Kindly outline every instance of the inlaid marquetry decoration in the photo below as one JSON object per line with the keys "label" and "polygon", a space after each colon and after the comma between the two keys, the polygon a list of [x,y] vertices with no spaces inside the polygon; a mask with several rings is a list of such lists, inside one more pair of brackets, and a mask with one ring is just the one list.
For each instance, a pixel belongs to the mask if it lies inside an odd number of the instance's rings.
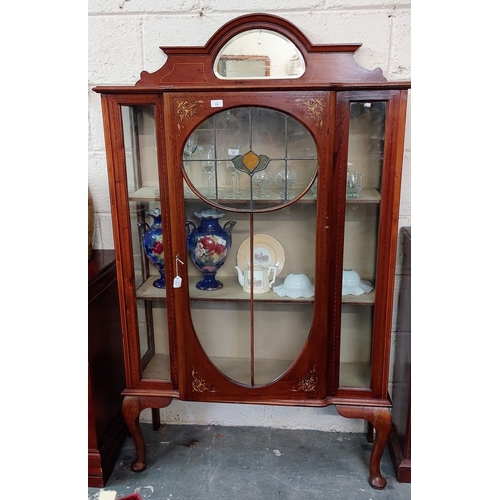
{"label": "inlaid marquetry decoration", "polygon": [[299,384],[290,391],[297,392],[301,391],[306,392],[311,392],[316,389],[316,385],[318,380],[316,376],[314,375],[316,366],[314,365],[313,367],[307,375],[299,380]]}
{"label": "inlaid marquetry decoration", "polygon": [[321,129],[323,125],[323,118],[322,120],[323,110],[323,98],[310,98],[308,99],[295,99],[295,102],[302,108],[306,110],[308,117],[314,120],[318,125]]}
{"label": "inlaid marquetry decoration", "polygon": [[192,388],[193,392],[221,392],[217,390],[213,386],[205,382],[205,380],[199,376],[194,367],[193,366],[192,373]]}
{"label": "inlaid marquetry decoration", "polygon": [[238,155],[231,159],[232,162],[237,170],[246,173],[250,176],[253,176],[257,172],[265,169],[270,161],[269,157],[265,155],[258,155],[251,150],[244,155]]}
{"label": "inlaid marquetry decoration", "polygon": [[186,120],[196,115],[198,108],[203,106],[204,101],[200,100],[196,101],[177,101],[177,107],[176,111],[178,119],[178,127],[179,133],[185,125]]}

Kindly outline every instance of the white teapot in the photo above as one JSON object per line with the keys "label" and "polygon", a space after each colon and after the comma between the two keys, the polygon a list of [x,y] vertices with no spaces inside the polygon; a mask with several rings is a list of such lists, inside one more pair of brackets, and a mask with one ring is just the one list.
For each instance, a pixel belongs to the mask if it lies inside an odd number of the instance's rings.
{"label": "white teapot", "polygon": [[[270,266],[266,268],[259,265],[254,265],[253,270],[253,293],[265,293],[270,292],[271,286],[275,281],[277,273],[277,266]],[[239,283],[242,287],[244,292],[249,293],[251,292],[251,270],[248,266],[243,272],[238,266],[234,266],[238,273],[238,279]],[[269,281],[269,276],[272,270],[274,272],[272,281]]]}

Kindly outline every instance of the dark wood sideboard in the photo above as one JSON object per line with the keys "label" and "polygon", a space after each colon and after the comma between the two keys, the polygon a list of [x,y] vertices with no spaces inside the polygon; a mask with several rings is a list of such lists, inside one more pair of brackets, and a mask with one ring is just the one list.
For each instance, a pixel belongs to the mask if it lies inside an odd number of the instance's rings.
{"label": "dark wood sideboard", "polygon": [[128,432],[121,411],[123,397],[121,393],[125,387],[124,364],[115,259],[114,250],[93,250],[92,257],[88,263],[88,424],[88,487],[103,487],[113,470],[117,455]]}
{"label": "dark wood sideboard", "polygon": [[396,345],[394,355],[393,403],[392,415],[393,423],[393,430],[390,436],[388,444],[398,481],[406,483],[411,483],[411,227],[405,227],[401,229],[403,240],[403,259],[402,278],[398,304],[396,338]]}

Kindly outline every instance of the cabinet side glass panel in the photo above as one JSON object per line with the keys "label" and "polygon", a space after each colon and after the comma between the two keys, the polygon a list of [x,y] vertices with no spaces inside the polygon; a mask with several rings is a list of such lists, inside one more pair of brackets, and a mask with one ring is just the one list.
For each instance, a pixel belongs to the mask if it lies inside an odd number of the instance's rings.
{"label": "cabinet side glass panel", "polygon": [[[310,332],[314,306],[316,195],[317,152],[313,137],[298,121],[276,110],[254,107],[241,107],[222,111],[205,120],[188,138],[184,146],[183,155],[188,242],[191,309],[191,316],[196,333],[205,352],[213,364],[230,379],[249,386],[269,384],[282,376],[299,356]],[[207,284],[208,267],[202,268],[208,262],[217,274],[211,284]],[[216,264],[224,254],[223,266]],[[229,239],[232,247],[226,252]]]}
{"label": "cabinet side glass panel", "polygon": [[341,332],[340,359],[340,387],[370,388],[371,359],[375,289],[381,179],[383,159],[386,103],[381,101],[351,102],[350,109],[348,163],[346,185],[346,200],[344,240]]}
{"label": "cabinet side glass panel", "polygon": [[170,380],[170,359],[165,292],[162,281],[163,265],[163,236],[161,226],[161,217],[154,105],[122,106],[122,116],[132,238],[134,273],[137,298],[136,302],[142,375],[143,379]]}

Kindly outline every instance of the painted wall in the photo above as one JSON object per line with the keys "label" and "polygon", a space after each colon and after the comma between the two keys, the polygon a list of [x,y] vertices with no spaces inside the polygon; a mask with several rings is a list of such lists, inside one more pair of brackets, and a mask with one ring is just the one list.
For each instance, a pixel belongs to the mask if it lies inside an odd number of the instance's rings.
{"label": "painted wall", "polygon": [[[89,132],[89,158],[88,181],[96,212],[94,248],[114,248],[113,242],[100,97],[90,90],[94,85],[133,85],[139,79],[141,70],[151,72],[161,68],[167,57],[158,47],[177,45],[204,45],[217,29],[233,18],[254,12],[274,14],[285,18],[297,26],[314,44],[337,43],[363,43],[355,56],[358,63],[371,70],[379,66],[389,80],[410,80],[410,1],[398,0],[385,3],[366,0],[254,0],[252,10],[244,9],[245,2],[233,0],[89,0],[88,38]],[[364,432],[364,421],[341,418],[334,408],[295,408],[268,406],[202,403],[190,403],[175,401],[167,408],[161,410],[161,422],[232,425],[249,425],[311,429],[344,432]],[[400,227],[411,225],[410,171],[410,108],[407,123],[400,216]],[[398,256],[396,300],[400,282],[401,250]],[[150,421],[151,413],[146,409],[141,415],[141,421]]]}

